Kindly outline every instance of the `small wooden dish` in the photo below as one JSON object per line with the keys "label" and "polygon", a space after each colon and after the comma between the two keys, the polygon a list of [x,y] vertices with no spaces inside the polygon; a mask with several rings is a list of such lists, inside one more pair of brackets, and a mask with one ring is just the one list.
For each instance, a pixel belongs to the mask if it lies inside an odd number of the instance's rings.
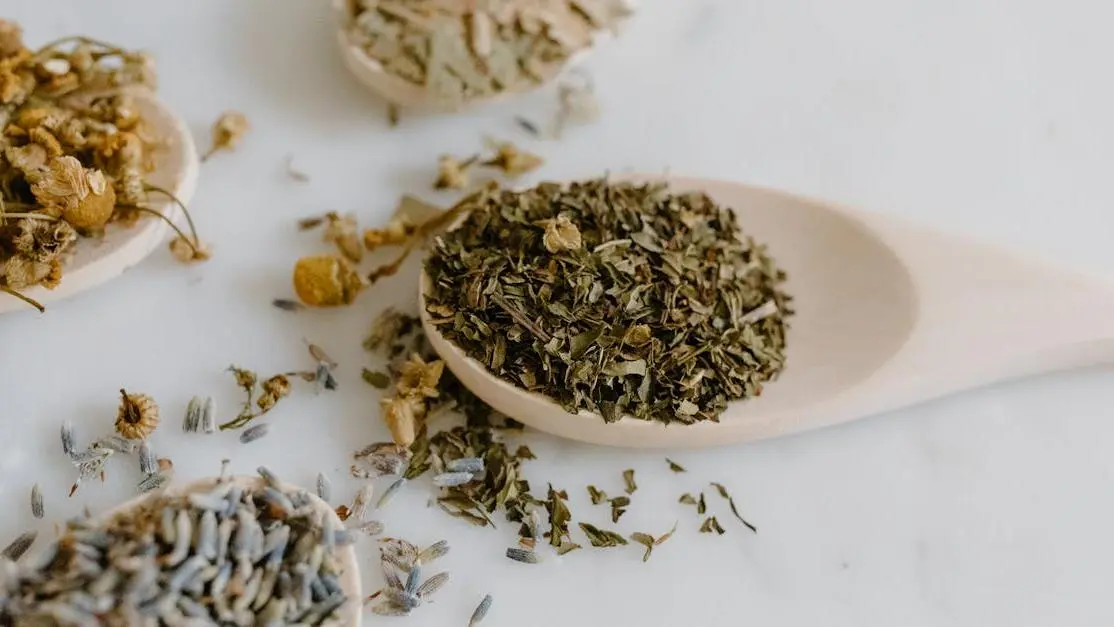
{"label": "small wooden dish", "polygon": [[[48,305],[99,286],[117,277],[152,253],[163,241],[169,226],[163,221],[149,215],[130,227],[110,224],[102,238],[77,240],[74,255],[65,263],[62,282],[52,291],[37,285],[22,292],[42,304]],[[150,91],[135,91],[135,103],[143,119],[149,124],[154,135],[165,140],[166,145],[155,154],[156,168],[148,178],[150,183],[171,192],[185,204],[189,203],[195,190],[199,172],[199,161],[192,137],[184,122],[173,113]],[[172,200],[155,193],[148,206],[173,220],[179,220],[181,212]],[[0,298],[0,314],[29,309],[29,305],[16,298],[3,294]]]}

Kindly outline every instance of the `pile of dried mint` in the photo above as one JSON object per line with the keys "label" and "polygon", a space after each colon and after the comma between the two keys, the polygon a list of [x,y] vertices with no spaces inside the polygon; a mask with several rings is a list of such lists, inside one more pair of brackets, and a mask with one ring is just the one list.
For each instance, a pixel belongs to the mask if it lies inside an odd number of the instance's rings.
{"label": "pile of dried mint", "polygon": [[351,40],[387,72],[426,89],[441,106],[449,108],[506,91],[524,90],[553,77],[572,55],[589,47],[595,32],[614,28],[630,11],[625,0],[483,0],[476,2],[463,2],[459,0],[358,0],[348,29]]}
{"label": "pile of dried mint", "polygon": [[87,520],[72,520],[59,538],[30,560],[18,563],[2,559],[0,624],[142,625],[149,624],[339,624],[338,610],[349,601],[340,586],[342,568],[336,548],[353,542],[348,531],[338,528],[331,516],[323,516],[304,491],[285,489],[269,471],[260,467],[263,482],[247,489],[223,479],[210,490],[183,496],[151,495],[138,509],[117,515],[100,524]]}
{"label": "pile of dried mint", "polygon": [[[100,235],[109,223],[132,224],[145,213],[164,219],[161,214],[145,206],[149,192],[172,195],[144,181],[153,168],[153,152],[161,138],[150,136],[131,90],[154,88],[155,76],[148,56],[82,37],[64,38],[32,52],[22,43],[20,26],[0,19],[0,181],[0,290],[43,308],[19,292],[37,284],[52,290],[62,280],[64,261],[72,253],[78,238]],[[198,261],[208,258],[194,231],[189,238],[180,232],[170,248],[182,261]]]}
{"label": "pile of dried mint", "polygon": [[501,378],[558,400],[568,411],[592,410],[611,422],[626,414],[641,419],[684,424],[716,419],[730,401],[756,396],[784,368],[789,297],[781,290],[785,277],[764,250],[738,228],[734,212],[701,193],[671,194],[664,184],[631,184],[596,180],[565,185],[546,183],[525,191],[486,191],[472,197],[469,216],[459,228],[438,237],[425,264],[432,288],[425,305],[440,333]]}

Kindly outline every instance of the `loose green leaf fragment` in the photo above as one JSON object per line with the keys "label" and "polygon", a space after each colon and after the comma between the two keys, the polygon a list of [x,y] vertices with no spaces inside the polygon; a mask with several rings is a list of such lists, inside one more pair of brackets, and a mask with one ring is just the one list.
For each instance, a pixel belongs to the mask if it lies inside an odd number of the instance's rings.
{"label": "loose green leaf fragment", "polygon": [[656,539],[649,534],[641,532],[636,532],[631,535],[631,540],[645,546],[646,550],[643,557],[643,562],[648,561],[654,547],[662,544],[666,541],[673,535],[677,528],[676,521],[673,528],[669,531]]}
{"label": "loose green leaf fragment", "polygon": [[549,514],[551,526],[548,536],[551,546],[561,547],[565,540],[571,540],[570,533],[568,526],[572,519],[566,503],[568,493],[556,490],[550,484],[545,506]]}
{"label": "loose green leaf fragment", "polygon": [[739,513],[733,499],[722,484],[712,482],[711,485],[716,488],[722,498],[728,501],[731,510],[735,517],[754,533],[757,533],[757,528],[742,517]]}
{"label": "loose green leaf fragment", "polygon": [[364,368],[362,372],[363,380],[373,387],[382,390],[387,389],[391,384],[391,377],[385,373]]}
{"label": "loose green leaf fragment", "polygon": [[666,458],[666,462],[668,463],[670,470],[674,472],[679,473],[687,472],[685,468],[668,458]]}
{"label": "loose green leaf fragment", "polygon": [[635,471],[632,469],[628,469],[623,472],[623,477],[627,494],[633,494],[637,490],[637,486],[635,482]]}
{"label": "loose green leaf fragment", "polygon": [[580,522],[579,526],[588,538],[593,547],[602,548],[613,547],[628,544],[627,540],[622,536],[612,531],[606,530],[602,530],[588,523]]}
{"label": "loose green leaf fragment", "polygon": [[592,504],[597,505],[608,499],[607,494],[601,490],[590,484],[587,488]]}
{"label": "loose green leaf fragment", "polygon": [[709,533],[714,532],[720,535],[724,535],[725,531],[719,523],[715,516],[711,516],[704,521],[700,528],[700,533]]}
{"label": "loose green leaf fragment", "polygon": [[613,523],[617,523],[622,515],[626,512],[626,508],[631,502],[629,497],[625,496],[621,496],[610,499],[612,519]]}

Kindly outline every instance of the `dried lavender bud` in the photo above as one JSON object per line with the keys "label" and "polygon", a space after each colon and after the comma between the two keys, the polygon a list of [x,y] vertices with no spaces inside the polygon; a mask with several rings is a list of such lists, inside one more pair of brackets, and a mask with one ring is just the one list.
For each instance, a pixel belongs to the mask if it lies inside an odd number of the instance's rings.
{"label": "dried lavender bud", "polygon": [[31,493],[31,509],[33,517],[37,519],[43,518],[44,514],[44,505],[42,492],[39,484],[37,482],[33,487]]}
{"label": "dried lavender bud", "polygon": [[200,397],[194,396],[188,403],[182,427],[184,433],[194,433],[199,431],[201,425],[202,401]]}
{"label": "dried lavender bud", "polygon": [[207,397],[204,402],[202,409],[201,418],[202,429],[204,433],[209,434],[215,433],[217,429],[216,419],[215,402],[212,397]]}
{"label": "dried lavender bud", "polygon": [[327,502],[331,500],[331,484],[327,476],[323,473],[318,473],[316,483],[317,496],[321,499]]}
{"label": "dried lavender bud", "polygon": [[468,623],[468,627],[476,627],[487,615],[492,605],[493,601],[492,595],[488,594],[483,599],[474,611]]}
{"label": "dried lavender bud", "polygon": [[435,486],[445,488],[459,486],[473,481],[473,473],[469,472],[447,472],[435,476],[432,481]]}
{"label": "dried lavender bud", "polygon": [[357,521],[362,521],[366,513],[368,507],[374,494],[374,485],[369,483],[362,486],[355,496],[349,516]]}
{"label": "dried lavender bud", "polygon": [[72,423],[67,421],[62,424],[60,432],[63,451],[66,455],[72,456],[76,453],[76,449]]}
{"label": "dried lavender bud", "polygon": [[137,489],[140,493],[144,493],[158,489],[166,485],[170,480],[171,476],[169,472],[158,471],[145,476],[137,485]]}
{"label": "dried lavender bud", "polygon": [[430,577],[417,588],[416,595],[423,600],[437,592],[449,579],[449,572],[441,572]]}
{"label": "dried lavender bud", "polygon": [[506,556],[510,559],[519,562],[529,564],[536,564],[540,562],[539,556],[533,551],[514,547],[506,549]]}
{"label": "dried lavender bud", "polygon": [[158,468],[157,459],[147,441],[143,440],[139,450],[139,464],[141,474],[148,475],[157,472]]}
{"label": "dried lavender bud", "polygon": [[447,541],[441,540],[424,549],[419,553],[416,562],[423,564],[427,564],[449,553],[450,547]]}
{"label": "dried lavender bud", "polygon": [[247,428],[241,433],[239,438],[241,443],[245,444],[253,442],[267,435],[269,431],[269,424],[259,424]]}
{"label": "dried lavender bud", "polygon": [[33,544],[37,537],[37,531],[28,531],[19,536],[0,552],[0,558],[5,558],[14,562],[19,560],[30,548]]}
{"label": "dried lavender bud", "polygon": [[482,458],[474,457],[454,459],[445,464],[446,470],[450,472],[463,472],[473,474],[484,472],[484,462]]}
{"label": "dried lavender bud", "polygon": [[395,481],[381,496],[376,504],[376,508],[380,509],[386,506],[396,492],[404,486],[407,480],[404,476]]}
{"label": "dried lavender bud", "polygon": [[357,531],[372,536],[380,534],[384,531],[384,526],[382,522],[373,520],[372,521],[362,522],[356,529]]}

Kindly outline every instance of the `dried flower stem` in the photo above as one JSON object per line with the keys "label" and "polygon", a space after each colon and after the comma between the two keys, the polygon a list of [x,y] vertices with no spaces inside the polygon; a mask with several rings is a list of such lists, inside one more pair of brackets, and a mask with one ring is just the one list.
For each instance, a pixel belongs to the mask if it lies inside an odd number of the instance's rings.
{"label": "dried flower stem", "polygon": [[117,205],[117,207],[122,208],[135,210],[155,216],[161,219],[169,225],[186,243],[197,256],[201,254],[194,242],[169,218],[157,210],[147,207],[139,205]]}
{"label": "dried flower stem", "polygon": [[48,214],[32,213],[0,213],[0,220],[13,219],[26,219],[50,221],[58,221],[60,218]]}
{"label": "dried flower stem", "polygon": [[6,293],[13,296],[38,309],[40,313],[44,313],[46,309],[43,305],[31,298],[11,288],[0,285],[0,292]]}
{"label": "dried flower stem", "polygon": [[[148,183],[144,183],[144,187],[145,191],[160,193],[166,195],[177,205],[184,215],[187,221],[194,242],[199,243],[200,241],[196,228],[191,215],[185,205],[178,197],[168,190],[152,185]],[[189,239],[182,235],[183,239]]]}
{"label": "dried flower stem", "polygon": [[72,43],[85,44],[99,47],[103,49],[102,54],[127,54],[128,51],[108,43],[104,41],[85,36],[67,36],[49,42],[40,47],[35,53],[36,57],[66,44]]}

